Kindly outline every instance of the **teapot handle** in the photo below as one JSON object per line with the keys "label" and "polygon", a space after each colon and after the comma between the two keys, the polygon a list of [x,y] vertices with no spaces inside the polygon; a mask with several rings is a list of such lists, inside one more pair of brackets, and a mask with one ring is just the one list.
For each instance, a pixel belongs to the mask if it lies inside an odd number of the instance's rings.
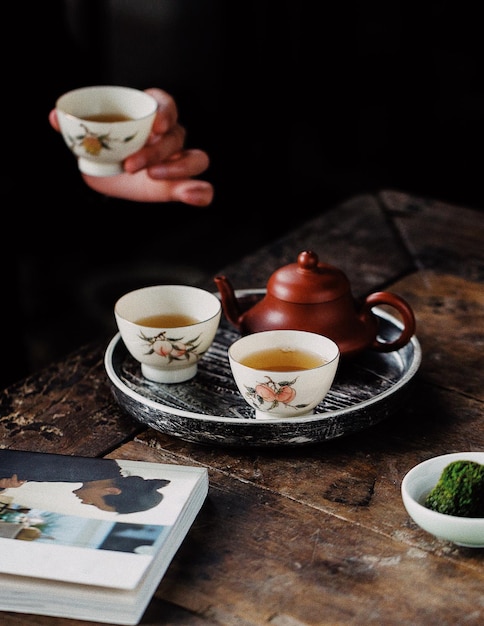
{"label": "teapot handle", "polygon": [[400,349],[408,343],[415,332],[416,326],[415,316],[412,309],[406,300],[399,296],[389,292],[381,291],[370,294],[365,300],[363,307],[366,313],[370,313],[372,308],[377,305],[386,305],[394,307],[400,314],[402,319],[403,327],[401,334],[395,340],[386,342],[379,340],[377,336],[370,347],[380,352],[388,352]]}

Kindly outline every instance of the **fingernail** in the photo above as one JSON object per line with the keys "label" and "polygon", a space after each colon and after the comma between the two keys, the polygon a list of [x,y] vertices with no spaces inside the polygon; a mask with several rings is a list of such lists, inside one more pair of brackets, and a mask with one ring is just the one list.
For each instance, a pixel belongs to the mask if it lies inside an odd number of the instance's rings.
{"label": "fingernail", "polygon": [[208,205],[212,201],[213,197],[212,189],[210,185],[206,183],[200,182],[201,183],[194,184],[184,189],[182,195],[184,201],[197,206],[204,206]]}

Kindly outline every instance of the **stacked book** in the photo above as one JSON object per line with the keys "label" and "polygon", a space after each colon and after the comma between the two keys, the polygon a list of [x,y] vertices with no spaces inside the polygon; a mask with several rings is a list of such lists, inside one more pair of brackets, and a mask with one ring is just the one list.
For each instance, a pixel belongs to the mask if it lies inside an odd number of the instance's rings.
{"label": "stacked book", "polygon": [[134,461],[91,458],[1,449],[0,455],[0,610],[119,624],[133,625],[139,622],[152,596],[195,519],[208,493],[208,474],[206,468]]}

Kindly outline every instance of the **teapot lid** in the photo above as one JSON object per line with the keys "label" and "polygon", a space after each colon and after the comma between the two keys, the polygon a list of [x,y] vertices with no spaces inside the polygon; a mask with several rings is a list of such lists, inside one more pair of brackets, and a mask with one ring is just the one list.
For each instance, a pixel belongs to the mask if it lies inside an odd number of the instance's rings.
{"label": "teapot lid", "polygon": [[308,250],[300,253],[297,259],[297,263],[289,264],[275,271],[269,279],[266,292],[281,300],[294,303],[315,304],[334,300],[349,292],[350,284],[344,272],[331,265],[319,262],[317,254],[312,251]]}

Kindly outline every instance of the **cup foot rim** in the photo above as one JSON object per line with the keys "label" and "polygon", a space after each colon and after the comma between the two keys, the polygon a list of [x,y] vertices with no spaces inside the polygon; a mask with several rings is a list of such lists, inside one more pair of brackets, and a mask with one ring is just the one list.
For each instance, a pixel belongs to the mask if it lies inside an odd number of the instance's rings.
{"label": "cup foot rim", "polygon": [[110,162],[110,163],[94,161],[83,157],[78,157],[78,167],[81,172],[93,176],[105,177],[117,175],[123,173],[123,167],[121,162]]}
{"label": "cup foot rim", "polygon": [[151,366],[145,364],[141,364],[141,371],[144,377],[152,382],[173,384],[174,383],[179,383],[187,381],[194,377],[197,372],[197,362],[182,369],[161,369]]}
{"label": "cup foot rim", "polygon": [[258,409],[255,409],[255,418],[263,420],[286,419],[291,420],[289,419],[295,418],[308,417],[315,414],[314,409],[307,412],[295,414],[296,415],[291,415],[275,414],[268,411],[266,412],[262,411]]}

